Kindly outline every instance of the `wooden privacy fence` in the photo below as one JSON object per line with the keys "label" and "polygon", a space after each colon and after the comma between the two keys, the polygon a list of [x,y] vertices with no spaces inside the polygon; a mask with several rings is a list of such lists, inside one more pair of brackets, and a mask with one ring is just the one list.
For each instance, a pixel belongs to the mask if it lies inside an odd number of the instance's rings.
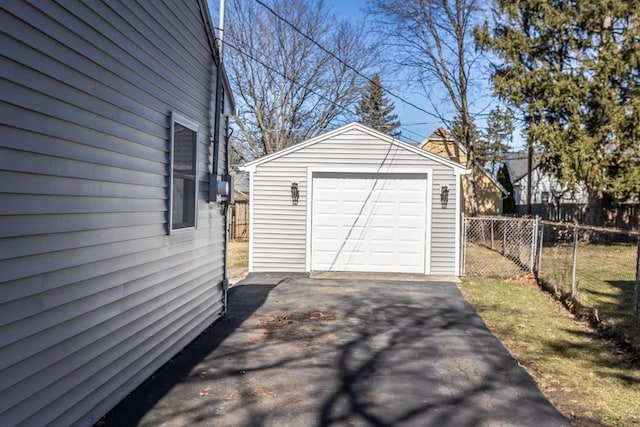
{"label": "wooden privacy fence", "polygon": [[[556,222],[576,222],[585,224],[587,204],[574,204],[564,203],[559,205],[538,203],[531,205],[531,216],[535,217],[537,216],[544,220]],[[601,208],[600,216],[602,226],[631,230],[640,228],[640,204],[622,204],[618,206]],[[517,215],[528,215],[527,205],[521,205],[517,207]]]}
{"label": "wooden privacy fence", "polygon": [[249,205],[247,201],[238,201],[230,207],[228,229],[228,239],[232,241],[247,241],[249,236]]}

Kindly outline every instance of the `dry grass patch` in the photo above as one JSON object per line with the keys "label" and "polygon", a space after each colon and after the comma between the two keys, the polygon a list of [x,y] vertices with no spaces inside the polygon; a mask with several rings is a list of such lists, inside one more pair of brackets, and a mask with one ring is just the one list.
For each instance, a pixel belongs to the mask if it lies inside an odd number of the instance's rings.
{"label": "dry grass patch", "polygon": [[248,242],[228,242],[228,268],[248,268],[248,249],[249,247]]}
{"label": "dry grass patch", "polygon": [[640,366],[629,364],[624,354],[617,351],[614,346],[598,337],[596,332],[571,316],[549,296],[528,282],[516,283],[490,279],[466,278],[461,285],[462,292],[483,318],[490,329],[537,381],[540,388],[556,407],[577,426],[610,425],[640,425]]}

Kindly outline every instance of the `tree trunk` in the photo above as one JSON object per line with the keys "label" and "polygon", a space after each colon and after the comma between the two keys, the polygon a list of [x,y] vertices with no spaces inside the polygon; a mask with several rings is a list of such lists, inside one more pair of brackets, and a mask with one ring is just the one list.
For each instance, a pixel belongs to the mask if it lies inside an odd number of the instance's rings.
{"label": "tree trunk", "polygon": [[528,155],[527,172],[528,170],[527,179],[527,214],[532,216],[532,196],[533,188],[532,190],[533,181],[532,177],[533,169],[533,147],[529,142],[528,151]]}
{"label": "tree trunk", "polygon": [[585,222],[589,225],[598,226],[603,224],[603,212],[602,207],[603,203],[603,199],[602,195],[599,191],[590,189],[588,192],[588,201],[585,218]]}
{"label": "tree trunk", "polygon": [[467,114],[463,111],[462,118],[464,130],[465,144],[467,148],[467,158],[466,167],[469,172],[467,180],[467,194],[469,198],[470,207],[471,209],[470,216],[477,216],[479,212],[476,191],[475,162],[475,156],[473,138],[471,131],[471,121]]}

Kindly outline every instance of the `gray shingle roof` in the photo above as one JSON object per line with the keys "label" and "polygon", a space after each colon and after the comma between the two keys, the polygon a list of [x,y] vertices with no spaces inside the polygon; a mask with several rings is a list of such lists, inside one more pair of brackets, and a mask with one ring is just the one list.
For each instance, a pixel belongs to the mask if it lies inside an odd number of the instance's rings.
{"label": "gray shingle roof", "polygon": [[[511,182],[514,183],[518,181],[528,174],[528,155],[527,151],[523,150],[522,151],[507,153],[505,160],[508,169]],[[534,154],[534,156],[532,168],[534,169],[539,166],[539,161]]]}

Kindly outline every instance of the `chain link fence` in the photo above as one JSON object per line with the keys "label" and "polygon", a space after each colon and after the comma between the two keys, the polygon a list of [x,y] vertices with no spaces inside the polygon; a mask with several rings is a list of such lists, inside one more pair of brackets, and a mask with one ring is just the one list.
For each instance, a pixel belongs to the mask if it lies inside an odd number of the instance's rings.
{"label": "chain link fence", "polygon": [[640,233],[637,232],[540,221],[540,240],[538,278],[545,285],[552,288],[555,293],[583,306],[592,321],[599,322],[627,337],[639,337],[638,301],[640,297],[639,280]]}
{"label": "chain link fence", "polygon": [[600,228],[526,218],[492,217],[464,218],[463,248],[462,255],[463,275],[491,278],[511,278],[533,273],[540,283],[559,297],[575,312],[588,318],[626,340],[640,344],[640,232],[616,229]]}
{"label": "chain link fence", "polygon": [[527,272],[533,272],[536,260],[537,221],[533,219],[521,218],[493,217],[475,217],[465,218],[464,225],[463,275],[499,278],[508,278],[520,275]]}

